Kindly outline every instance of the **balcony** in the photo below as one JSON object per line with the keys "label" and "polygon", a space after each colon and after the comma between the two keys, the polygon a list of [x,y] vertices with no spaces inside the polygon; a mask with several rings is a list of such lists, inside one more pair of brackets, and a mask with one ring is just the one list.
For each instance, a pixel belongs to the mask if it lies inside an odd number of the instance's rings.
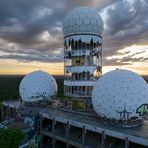
{"label": "balcony", "polygon": [[66,66],[65,68],[65,72],[69,73],[72,72],[70,73],[75,73],[88,72],[93,73],[94,71],[97,67],[97,65],[92,65],[90,66],[86,65],[87,66],[84,65],[82,66]]}
{"label": "balcony", "polygon": [[96,81],[97,80],[83,81],[78,81],[80,80],[74,81],[68,80],[64,80],[64,85],[69,86],[94,86],[94,85]]}
{"label": "balcony", "polygon": [[73,56],[90,56],[90,51],[92,50],[88,49],[84,49],[80,50],[77,50],[65,51],[65,58],[69,58]]}
{"label": "balcony", "polygon": [[80,98],[85,99],[86,98],[90,98],[91,96],[92,95],[79,94],[73,94],[68,92],[63,94],[68,97]]}

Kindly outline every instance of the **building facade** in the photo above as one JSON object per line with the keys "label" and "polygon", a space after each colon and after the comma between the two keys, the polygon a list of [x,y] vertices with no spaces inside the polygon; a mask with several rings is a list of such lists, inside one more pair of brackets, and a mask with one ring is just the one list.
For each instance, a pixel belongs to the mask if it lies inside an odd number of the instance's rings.
{"label": "building facade", "polygon": [[64,92],[65,96],[71,97],[76,99],[77,98],[81,98],[87,100],[87,98],[91,98],[92,89],[95,82],[100,76],[102,73],[102,38],[103,22],[101,18],[95,10],[90,8],[84,7],[80,7],[82,8],[77,8],[71,11],[66,17],[63,24],[64,40],[64,76],[65,74],[64,83]]}

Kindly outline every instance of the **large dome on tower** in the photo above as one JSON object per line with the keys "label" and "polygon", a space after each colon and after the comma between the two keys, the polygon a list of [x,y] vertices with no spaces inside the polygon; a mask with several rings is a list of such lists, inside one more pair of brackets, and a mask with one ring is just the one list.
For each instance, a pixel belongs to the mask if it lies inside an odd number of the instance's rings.
{"label": "large dome on tower", "polygon": [[96,10],[88,7],[78,7],[69,12],[65,18],[63,24],[63,30],[64,36],[67,36],[77,34],[92,34],[102,36],[103,28],[103,21],[101,17]]}
{"label": "large dome on tower", "polygon": [[119,121],[124,120],[124,121],[133,118],[138,118],[143,115],[145,111],[140,109],[147,107],[148,107],[148,86],[145,80],[140,76],[133,72],[126,70],[117,69],[117,70],[112,71],[105,74],[100,78],[98,80],[95,85],[93,89],[92,96],[92,102],[94,110],[102,117],[105,118],[117,120]]}
{"label": "large dome on tower", "polygon": [[57,84],[55,80],[52,76],[45,72],[41,71],[34,71],[25,76],[21,82],[19,87],[19,91],[21,98],[24,102],[32,102],[45,101],[49,100],[57,94]]}

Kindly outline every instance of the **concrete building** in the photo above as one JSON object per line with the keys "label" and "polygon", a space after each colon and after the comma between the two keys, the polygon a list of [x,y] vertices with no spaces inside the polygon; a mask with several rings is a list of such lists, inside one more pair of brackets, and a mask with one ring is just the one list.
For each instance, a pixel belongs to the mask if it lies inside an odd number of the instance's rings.
{"label": "concrete building", "polygon": [[[23,148],[23,145],[27,147],[32,140],[38,147],[45,148],[49,147],[56,148],[64,148],[69,147],[74,148],[119,148],[117,147],[124,148],[144,148],[148,147],[148,121],[146,118],[143,122],[143,125],[141,126],[130,128],[120,128],[103,122],[97,114],[93,112],[90,113],[80,112],[72,110],[68,110],[63,108],[50,106],[47,105],[45,106],[37,104],[32,105],[26,104],[28,105],[20,105],[18,109],[15,110],[15,117],[13,120],[9,120],[9,122],[2,122],[7,126],[17,125],[18,127],[22,127],[27,134],[28,140],[26,137],[26,141],[24,141],[21,148]],[[3,108],[8,108],[14,104],[12,101],[4,101],[3,104]],[[9,115],[8,113],[5,117],[7,119],[11,119]],[[15,103],[18,108],[19,102]],[[26,123],[23,127],[24,120]]]}
{"label": "concrete building", "polygon": [[77,99],[84,99],[84,101],[88,101],[91,102],[90,100],[93,86],[95,82],[100,76],[102,73],[102,38],[103,26],[103,22],[101,17],[95,9],[93,9],[86,7],[78,7],[69,12],[65,18],[63,23],[64,43],[64,76],[65,74],[64,81],[64,92],[65,96],[66,96]]}

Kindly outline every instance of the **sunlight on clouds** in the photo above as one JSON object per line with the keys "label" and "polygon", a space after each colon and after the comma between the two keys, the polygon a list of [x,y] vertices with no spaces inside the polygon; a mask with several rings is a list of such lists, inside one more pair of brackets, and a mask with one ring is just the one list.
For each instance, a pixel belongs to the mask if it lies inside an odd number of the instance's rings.
{"label": "sunlight on clouds", "polygon": [[[110,61],[115,60],[117,65],[118,66],[104,66],[103,69],[103,73],[105,73],[111,70],[113,70],[117,68],[126,69],[131,70],[139,74],[144,75],[148,75],[148,45],[133,45],[131,46],[126,47],[123,49],[121,49],[116,52],[116,55],[106,57],[106,60]],[[119,66],[118,64],[119,62]]]}
{"label": "sunlight on clouds", "polygon": [[[117,59],[118,62],[118,59],[120,63],[120,60],[126,58],[126,57],[130,57],[132,59],[130,60],[137,58],[143,58],[145,63],[146,62],[148,61],[146,60],[145,60],[148,56],[148,45],[134,45],[127,47],[123,49],[121,49],[116,52],[118,54],[116,55],[106,57],[107,60],[116,59]],[[131,63],[132,61],[129,63],[133,64],[135,63],[135,61],[132,63]],[[136,61],[139,62],[141,61]],[[128,60],[127,62],[129,62]]]}
{"label": "sunlight on clouds", "polygon": [[130,52],[129,55],[136,54],[134,53],[144,52],[148,53],[148,45],[131,45],[133,46],[129,46],[123,49],[118,50],[117,52],[120,53],[125,54],[129,52]]}
{"label": "sunlight on clouds", "polygon": [[[115,55],[105,58],[108,60],[109,60],[116,59],[114,60],[118,63],[117,64],[116,66],[103,66],[103,74],[109,71],[114,70],[117,68],[126,69],[131,70],[139,74],[143,75],[147,75],[148,73],[148,49],[148,45],[134,45],[121,49],[117,51],[117,55]],[[33,71],[39,70],[43,70],[53,75],[63,75],[64,73],[64,64],[61,62],[56,63],[42,62],[21,62],[14,59],[15,60],[2,60],[1,58],[0,63],[0,74],[26,74]],[[53,50],[53,55],[58,56],[62,55],[61,54],[62,49],[60,48],[54,51]],[[142,61],[138,60],[133,62],[133,61],[131,60],[135,58],[142,58],[146,60]],[[124,61],[123,59],[127,58],[125,57],[129,57],[131,58],[129,61]],[[2,55],[6,55],[9,54],[1,51],[0,51],[0,54]],[[13,44],[9,44],[9,46],[13,46]],[[125,62],[125,64],[120,64],[120,62],[124,63]],[[54,58],[54,56],[51,57]],[[119,62],[119,66],[118,64]]]}
{"label": "sunlight on clouds", "polygon": [[39,39],[43,41],[48,41],[52,38],[48,31],[46,31],[42,32],[39,36]]}
{"label": "sunlight on clouds", "polygon": [[40,41],[53,43],[56,42],[57,42],[57,38],[56,38],[50,34],[46,29],[45,31],[44,31],[38,35],[38,38]]}

